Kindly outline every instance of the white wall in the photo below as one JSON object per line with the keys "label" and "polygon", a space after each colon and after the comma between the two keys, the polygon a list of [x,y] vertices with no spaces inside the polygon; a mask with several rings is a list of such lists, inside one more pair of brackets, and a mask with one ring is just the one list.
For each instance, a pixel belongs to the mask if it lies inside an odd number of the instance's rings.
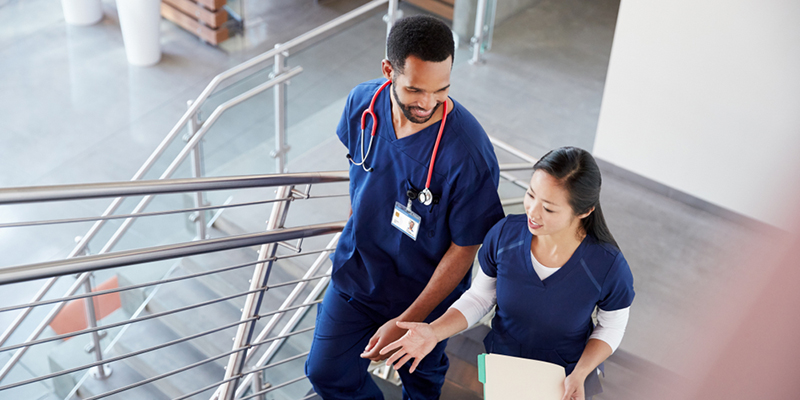
{"label": "white wall", "polygon": [[628,170],[717,205],[777,226],[790,228],[783,212],[798,209],[787,195],[790,187],[800,182],[800,69],[800,0],[622,0],[612,50],[594,149],[596,156]]}

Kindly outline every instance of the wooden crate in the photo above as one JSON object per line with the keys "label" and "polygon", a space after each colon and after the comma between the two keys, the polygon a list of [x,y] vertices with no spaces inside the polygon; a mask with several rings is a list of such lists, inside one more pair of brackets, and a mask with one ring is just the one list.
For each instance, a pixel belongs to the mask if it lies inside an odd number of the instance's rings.
{"label": "wooden crate", "polygon": [[454,10],[454,6],[455,0],[404,0],[407,2],[449,20],[453,20]]}
{"label": "wooden crate", "polygon": [[227,20],[228,14],[222,7],[226,4],[226,0],[162,0],[161,7],[161,15],[168,20],[178,25],[201,38],[204,41],[216,45],[229,38],[229,33],[227,28],[222,26]]}

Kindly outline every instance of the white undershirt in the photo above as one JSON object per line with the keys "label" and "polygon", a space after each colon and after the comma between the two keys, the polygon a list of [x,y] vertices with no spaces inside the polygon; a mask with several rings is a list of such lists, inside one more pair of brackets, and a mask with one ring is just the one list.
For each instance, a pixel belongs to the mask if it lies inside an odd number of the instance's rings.
{"label": "white undershirt", "polygon": [[[493,308],[496,303],[496,279],[485,274],[481,268],[469,289],[450,307],[462,312],[470,327],[476,323]],[[618,348],[624,335],[628,320],[630,307],[617,310],[607,311],[598,308],[597,317],[597,324],[590,338],[604,341],[612,348],[612,352]],[[532,263],[535,271],[542,281],[561,269],[547,267],[538,262],[531,251]]]}

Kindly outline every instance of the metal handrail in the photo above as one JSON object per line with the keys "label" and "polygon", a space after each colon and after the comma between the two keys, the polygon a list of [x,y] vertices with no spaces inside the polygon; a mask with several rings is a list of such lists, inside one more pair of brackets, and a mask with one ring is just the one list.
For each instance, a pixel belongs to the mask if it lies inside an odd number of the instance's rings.
{"label": "metal handrail", "polygon": [[138,249],[105,254],[92,255],[64,260],[45,262],[4,268],[0,274],[0,284],[14,283],[56,276],[93,271],[130,265],[190,256],[214,252],[302,238],[339,232],[344,228],[345,222],[321,224],[227,237],[159,246],[143,249]]}
{"label": "metal handrail", "polygon": [[146,181],[130,181],[99,183],[59,185],[0,189],[0,205],[68,200],[88,199],[109,197],[137,196],[175,193],[280,186],[338,182],[349,181],[348,171],[248,175],[240,176],[150,180]]}
{"label": "metal handrail", "polygon": [[[204,191],[210,191],[310,184],[342,182],[349,181],[349,170],[338,171],[248,175],[236,176],[150,180],[40,186],[9,188],[0,188],[0,205],[87,199],[165,194]],[[530,170],[535,159],[528,163],[508,163],[500,165],[500,171],[506,172],[511,171]],[[262,202],[273,202],[293,199],[291,196],[281,199],[271,199]]]}

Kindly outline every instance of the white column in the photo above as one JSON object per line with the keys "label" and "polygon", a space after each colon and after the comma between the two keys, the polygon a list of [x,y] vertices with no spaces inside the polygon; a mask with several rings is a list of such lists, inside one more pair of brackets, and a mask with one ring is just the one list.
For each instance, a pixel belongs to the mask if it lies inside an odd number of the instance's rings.
{"label": "white column", "polygon": [[67,24],[74,25],[92,25],[102,20],[103,14],[100,0],[61,0],[64,16]]}
{"label": "white column", "polygon": [[161,19],[160,12],[161,0],[116,0],[120,24],[128,62],[133,65],[140,66],[150,66],[159,62],[161,56],[160,39],[160,23]]}

